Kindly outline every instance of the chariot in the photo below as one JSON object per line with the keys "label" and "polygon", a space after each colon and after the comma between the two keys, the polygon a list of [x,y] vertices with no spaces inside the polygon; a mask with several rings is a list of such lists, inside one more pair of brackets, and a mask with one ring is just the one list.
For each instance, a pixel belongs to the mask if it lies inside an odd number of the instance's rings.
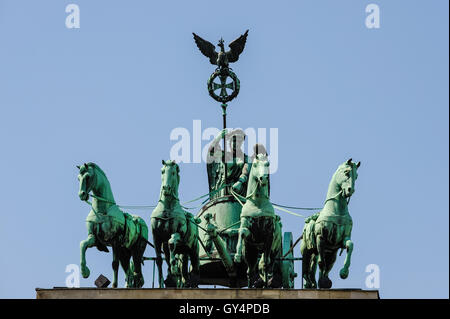
{"label": "chariot", "polygon": [[[228,195],[213,199],[205,204],[197,215],[201,220],[199,231],[199,241],[201,241],[200,250],[200,279],[199,284],[208,285],[217,285],[229,287],[243,287],[247,286],[247,277],[246,273],[247,269],[245,263],[235,263],[233,260],[236,250],[242,205],[233,195]],[[280,244],[279,251],[282,252],[275,261],[274,268],[274,275],[276,286],[284,288],[294,288],[294,280],[297,275],[294,270],[294,261],[302,258],[295,258],[293,252],[293,238],[291,232],[286,232],[282,234],[282,240],[277,242]],[[216,232],[217,236],[212,236],[206,230],[212,227],[216,228]],[[279,217],[276,218],[281,234],[282,225]]]}

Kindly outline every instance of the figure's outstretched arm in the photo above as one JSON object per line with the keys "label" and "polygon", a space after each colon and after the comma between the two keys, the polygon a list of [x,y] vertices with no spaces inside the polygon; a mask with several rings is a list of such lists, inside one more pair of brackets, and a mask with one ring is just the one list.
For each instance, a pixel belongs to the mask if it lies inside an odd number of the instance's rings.
{"label": "figure's outstretched arm", "polygon": [[211,143],[211,144],[208,150],[208,153],[210,153],[217,144],[220,143],[220,142],[227,133],[227,129],[224,129],[219,132],[219,133],[214,139]]}

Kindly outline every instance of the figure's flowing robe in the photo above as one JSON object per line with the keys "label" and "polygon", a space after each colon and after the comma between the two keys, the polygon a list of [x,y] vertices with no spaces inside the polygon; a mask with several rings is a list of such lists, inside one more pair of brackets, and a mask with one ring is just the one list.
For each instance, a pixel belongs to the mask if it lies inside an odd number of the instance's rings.
{"label": "figure's flowing robe", "polygon": [[[242,184],[241,191],[237,193],[242,196],[246,196],[247,190],[247,182],[251,167],[248,156],[246,154],[242,153],[237,156],[233,156],[232,152],[227,152],[226,156],[227,162],[227,184],[232,185],[240,180],[245,180]],[[224,165],[221,161],[215,160],[209,155],[207,163],[207,167],[209,187],[209,192],[217,190],[223,186],[225,182],[224,179]],[[217,198],[225,195],[225,189],[223,189],[209,197],[211,199]],[[222,157],[223,155],[223,151],[221,151]]]}

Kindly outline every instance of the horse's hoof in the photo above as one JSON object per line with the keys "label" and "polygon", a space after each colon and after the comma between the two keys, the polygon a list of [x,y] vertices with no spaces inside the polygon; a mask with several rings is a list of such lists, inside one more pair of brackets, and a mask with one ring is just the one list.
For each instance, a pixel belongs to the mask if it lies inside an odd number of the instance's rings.
{"label": "horse's hoof", "polygon": [[177,287],[177,283],[176,280],[173,275],[168,275],[166,279],[165,281],[164,279],[164,283],[166,287],[175,288]]}
{"label": "horse's hoof", "polygon": [[349,274],[349,270],[346,268],[342,268],[340,271],[340,276],[342,279],[346,279],[347,278]]}
{"label": "horse's hoof", "polygon": [[188,287],[193,288],[198,288],[198,284],[200,279],[200,276],[196,274],[192,273],[191,272],[188,282]]}
{"label": "horse's hoof", "polygon": [[86,266],[84,267],[82,267],[82,277],[86,279],[87,278],[90,276],[90,271],[88,267]]}
{"label": "horse's hoof", "polygon": [[312,289],[313,287],[312,283],[308,282],[310,281],[305,281],[304,286],[303,288],[306,289]]}
{"label": "horse's hoof", "polygon": [[323,277],[319,279],[319,288],[326,289],[330,289],[332,286],[332,282],[329,278],[325,277]]}
{"label": "horse's hoof", "polygon": [[269,287],[272,288],[281,288],[282,286],[282,281],[280,277],[278,276],[274,276],[270,279],[269,280]]}
{"label": "horse's hoof", "polygon": [[142,288],[144,285],[144,279],[142,275],[137,278],[135,278],[133,286],[133,288]]}
{"label": "horse's hoof", "polygon": [[253,287],[258,288],[263,288],[264,286],[264,281],[260,278],[259,278],[253,283]]}

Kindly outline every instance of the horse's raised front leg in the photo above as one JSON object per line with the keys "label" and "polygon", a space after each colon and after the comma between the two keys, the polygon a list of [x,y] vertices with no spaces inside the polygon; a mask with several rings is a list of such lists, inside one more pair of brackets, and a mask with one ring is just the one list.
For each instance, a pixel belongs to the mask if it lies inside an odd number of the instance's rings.
{"label": "horse's raised front leg", "polygon": [[348,276],[349,272],[349,268],[351,261],[351,257],[353,249],[353,243],[349,237],[348,237],[344,239],[345,245],[345,247],[347,251],[347,253],[344,264],[343,268],[340,271],[340,276],[342,279],[346,279]]}
{"label": "horse's raised front leg", "polygon": [[86,265],[86,252],[87,248],[89,248],[95,246],[96,240],[94,235],[90,233],[86,239],[80,242],[80,246],[81,262],[80,260],[81,271],[83,278],[88,278],[90,274],[90,270],[89,269]]}

